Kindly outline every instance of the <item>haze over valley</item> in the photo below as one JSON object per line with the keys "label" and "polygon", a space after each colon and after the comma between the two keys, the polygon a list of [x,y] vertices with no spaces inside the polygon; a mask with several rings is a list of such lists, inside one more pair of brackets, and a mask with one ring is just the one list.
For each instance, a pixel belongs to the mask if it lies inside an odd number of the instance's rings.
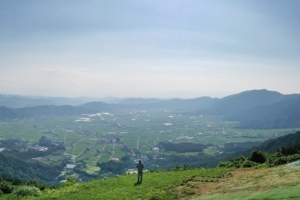
{"label": "haze over valley", "polygon": [[[300,182],[294,178],[299,177],[300,143],[300,41],[299,37],[300,1],[220,0],[143,0],[103,1],[54,0],[48,1],[28,0],[24,1],[0,1],[0,199],[19,199],[24,196],[28,199],[116,199],[120,196],[125,199],[218,199],[227,197],[231,199],[243,197],[269,199],[275,197],[281,199],[298,197]],[[139,160],[144,164],[145,180],[142,184],[134,184],[136,165]]]}
{"label": "haze over valley", "polygon": [[[251,90],[227,96],[223,98],[202,97],[191,99],[148,99],[138,98],[118,99],[113,103],[98,101],[89,102],[89,98],[64,98],[36,97],[5,95],[0,96],[1,107],[0,112],[1,155],[31,163],[33,167],[39,163],[43,163],[54,168],[53,173],[46,179],[37,173],[33,172],[20,176],[18,166],[9,166],[11,171],[10,176],[26,179],[33,178],[48,184],[55,184],[71,175],[82,181],[86,181],[91,178],[113,176],[129,172],[134,169],[134,163],[141,158],[149,170],[155,170],[160,168],[171,169],[176,166],[184,164],[192,166],[216,167],[219,162],[234,156],[234,152],[247,155],[249,150],[265,141],[299,131],[300,124],[300,94],[284,95],[274,91],[262,90]],[[7,175],[7,166],[2,168],[1,174]],[[69,101],[71,105],[66,105]]]}

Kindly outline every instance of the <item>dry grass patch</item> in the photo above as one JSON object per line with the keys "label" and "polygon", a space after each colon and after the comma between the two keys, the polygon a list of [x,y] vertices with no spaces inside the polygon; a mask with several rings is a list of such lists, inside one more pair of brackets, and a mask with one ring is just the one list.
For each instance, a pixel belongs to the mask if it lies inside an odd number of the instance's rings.
{"label": "dry grass patch", "polygon": [[280,167],[273,167],[275,168],[253,169],[238,169],[230,174],[211,182],[210,182],[208,178],[206,182],[204,177],[196,177],[192,180],[188,182],[184,185],[177,188],[177,190],[184,194],[186,193],[181,191],[189,190],[194,193],[193,197],[185,195],[180,196],[187,199],[195,198],[196,199],[210,199],[209,196],[218,194],[226,199],[226,196],[230,197],[239,194],[245,197],[252,194],[267,192],[270,190],[273,190],[284,187],[294,187],[300,185],[300,179],[296,178],[300,175],[300,169],[291,169]]}

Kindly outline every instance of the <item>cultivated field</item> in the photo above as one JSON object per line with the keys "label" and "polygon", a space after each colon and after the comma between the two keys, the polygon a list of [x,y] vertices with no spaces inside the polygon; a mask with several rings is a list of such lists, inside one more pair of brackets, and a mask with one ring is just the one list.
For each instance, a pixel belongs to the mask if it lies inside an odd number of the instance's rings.
{"label": "cultivated field", "polygon": [[[37,143],[41,136],[46,136],[56,143],[62,142],[65,144],[66,150],[64,155],[53,155],[49,156],[52,160],[56,161],[66,156],[70,156],[73,163],[82,161],[87,164],[87,172],[93,173],[99,170],[97,163],[106,162],[111,159],[117,159],[122,157],[127,154],[133,155],[133,151],[138,150],[145,155],[154,153],[150,150],[164,140],[174,143],[188,142],[215,145],[203,150],[206,155],[211,155],[222,151],[222,147],[229,142],[249,142],[262,141],[296,131],[296,129],[254,130],[249,130],[235,129],[234,127],[237,123],[223,121],[217,117],[209,116],[193,116],[185,114],[171,112],[166,110],[154,111],[135,110],[133,111],[106,113],[98,113],[91,115],[84,115],[68,117],[60,117],[43,119],[19,120],[0,122],[0,138],[4,139],[11,138],[22,138],[27,141],[29,145]],[[180,154],[175,152],[159,152],[155,154],[161,155]],[[123,151],[124,147],[127,147],[127,152]]]}

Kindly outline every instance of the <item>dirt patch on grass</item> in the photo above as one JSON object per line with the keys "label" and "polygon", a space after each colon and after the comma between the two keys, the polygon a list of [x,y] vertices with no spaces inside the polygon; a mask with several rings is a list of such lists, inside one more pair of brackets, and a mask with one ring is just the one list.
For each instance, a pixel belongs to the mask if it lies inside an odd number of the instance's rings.
{"label": "dirt patch on grass", "polygon": [[183,194],[179,196],[186,198],[187,199],[192,197],[185,194],[181,191],[188,190],[192,191],[191,194],[194,193],[192,196],[197,196],[214,194],[218,193],[223,194],[232,194],[238,192],[251,191],[255,192],[260,191],[262,192],[274,188],[285,186],[294,186],[300,184],[300,180],[295,178],[300,176],[300,169],[274,168],[265,168],[263,169],[239,169],[234,171],[227,175],[222,178],[215,179],[211,180],[200,177],[193,178],[197,181],[192,180],[188,182],[184,185],[177,188],[178,193],[179,192]]}

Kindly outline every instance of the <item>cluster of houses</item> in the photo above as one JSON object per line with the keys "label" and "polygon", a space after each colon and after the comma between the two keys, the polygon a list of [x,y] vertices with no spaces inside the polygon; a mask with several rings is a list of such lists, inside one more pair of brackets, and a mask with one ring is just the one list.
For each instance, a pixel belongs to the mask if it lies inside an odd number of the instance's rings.
{"label": "cluster of houses", "polygon": [[152,152],[154,153],[158,153],[159,152],[159,148],[158,147],[154,147],[153,149],[152,147]]}
{"label": "cluster of houses", "polygon": [[38,151],[47,151],[48,149],[48,147],[36,145],[35,145],[30,148]]}

